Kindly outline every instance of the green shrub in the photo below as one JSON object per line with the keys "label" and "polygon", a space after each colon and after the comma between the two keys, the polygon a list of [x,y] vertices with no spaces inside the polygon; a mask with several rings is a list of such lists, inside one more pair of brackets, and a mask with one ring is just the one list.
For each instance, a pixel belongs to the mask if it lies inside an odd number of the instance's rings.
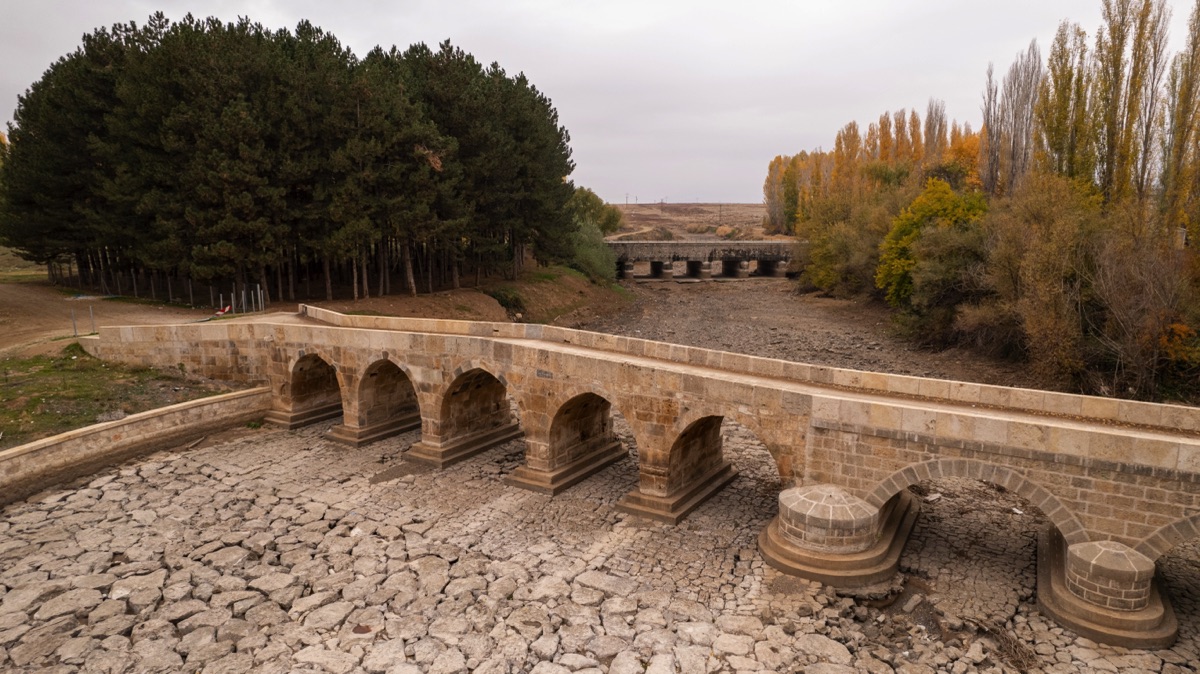
{"label": "green shrub", "polygon": [[615,279],[616,255],[603,238],[603,234],[597,225],[589,221],[580,222],[580,227],[572,234],[573,256],[569,264],[573,268],[583,273],[594,283],[612,283]]}

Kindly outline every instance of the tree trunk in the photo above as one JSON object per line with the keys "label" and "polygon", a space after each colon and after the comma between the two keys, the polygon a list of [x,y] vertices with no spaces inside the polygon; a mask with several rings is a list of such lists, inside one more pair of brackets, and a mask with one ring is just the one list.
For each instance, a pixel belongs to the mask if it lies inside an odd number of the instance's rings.
{"label": "tree trunk", "polygon": [[377,264],[379,273],[377,287],[377,295],[382,296],[386,295],[386,280],[387,276],[386,257],[386,239],[379,243],[377,251]]}
{"label": "tree trunk", "polygon": [[369,274],[368,270],[369,264],[369,248],[364,248],[361,254],[362,259],[361,263],[362,283],[363,299],[369,299]]}
{"label": "tree trunk", "polygon": [[288,288],[288,297],[290,302],[296,302],[296,296],[295,290],[296,282],[296,259],[295,252],[294,250],[288,260],[288,279],[289,283]]}
{"label": "tree trunk", "polygon": [[427,284],[427,292],[431,294],[434,292],[433,279],[433,258],[432,253],[427,247],[425,258],[426,261],[425,268]]}
{"label": "tree trunk", "polygon": [[353,301],[357,301],[359,298],[358,271],[358,255],[351,255],[352,287],[353,288],[352,297]]}
{"label": "tree trunk", "polygon": [[259,271],[259,280],[261,291],[261,303],[260,310],[265,310],[265,305],[269,303],[271,300],[269,289],[269,284],[266,266],[260,264]]}
{"label": "tree trunk", "polygon": [[407,287],[410,295],[415,297],[417,293],[415,282],[410,245],[407,241],[402,246],[402,260]]}
{"label": "tree trunk", "polygon": [[326,292],[326,301],[333,301],[332,278],[332,273],[328,256],[323,257],[323,268],[325,280]]}

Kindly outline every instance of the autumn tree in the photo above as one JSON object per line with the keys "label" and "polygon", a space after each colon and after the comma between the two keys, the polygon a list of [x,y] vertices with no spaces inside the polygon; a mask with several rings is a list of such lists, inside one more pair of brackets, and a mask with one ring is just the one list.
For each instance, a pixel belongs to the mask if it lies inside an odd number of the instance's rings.
{"label": "autumn tree", "polygon": [[1034,113],[1034,130],[1036,142],[1035,163],[1041,169],[1074,179],[1092,182],[1095,165],[1093,130],[1088,109],[1092,76],[1088,63],[1087,35],[1075,24],[1065,21],[1060,24],[1048,56],[1046,74],[1042,81]]}
{"label": "autumn tree", "polygon": [[1171,228],[1185,228],[1193,240],[1200,241],[1200,219],[1195,217],[1195,210],[1189,208],[1200,195],[1195,189],[1200,175],[1197,164],[1200,160],[1200,90],[1200,1],[1190,15],[1189,30],[1185,49],[1173,58],[1167,79],[1164,124],[1162,139],[1161,204],[1160,208],[1165,224]]}

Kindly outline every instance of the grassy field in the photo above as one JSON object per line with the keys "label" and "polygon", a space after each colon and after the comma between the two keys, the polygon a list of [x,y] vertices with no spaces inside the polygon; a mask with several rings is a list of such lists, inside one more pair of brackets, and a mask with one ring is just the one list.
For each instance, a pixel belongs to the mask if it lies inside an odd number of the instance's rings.
{"label": "grassy field", "polygon": [[89,356],[76,343],[72,342],[55,355],[0,359],[0,448],[6,448],[94,423],[230,390],[220,383],[188,379],[183,372],[132,368],[102,361]]}
{"label": "grassy field", "polygon": [[46,279],[46,272],[45,267],[22,259],[14,253],[11,249],[0,247],[0,283],[16,283],[41,281]]}

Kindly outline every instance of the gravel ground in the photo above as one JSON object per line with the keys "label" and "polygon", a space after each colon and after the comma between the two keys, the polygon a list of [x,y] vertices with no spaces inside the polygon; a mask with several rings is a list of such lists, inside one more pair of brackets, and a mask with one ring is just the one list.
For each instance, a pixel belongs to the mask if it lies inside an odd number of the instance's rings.
{"label": "gravel ground", "polygon": [[845,368],[1002,385],[1040,388],[1047,387],[1018,364],[986,359],[958,348],[937,352],[913,349],[906,341],[892,334],[886,311],[870,303],[795,293],[795,283],[785,279],[749,279],[705,282],[626,281],[625,285],[637,298],[630,307],[620,312],[578,324],[582,329],[787,360]]}

